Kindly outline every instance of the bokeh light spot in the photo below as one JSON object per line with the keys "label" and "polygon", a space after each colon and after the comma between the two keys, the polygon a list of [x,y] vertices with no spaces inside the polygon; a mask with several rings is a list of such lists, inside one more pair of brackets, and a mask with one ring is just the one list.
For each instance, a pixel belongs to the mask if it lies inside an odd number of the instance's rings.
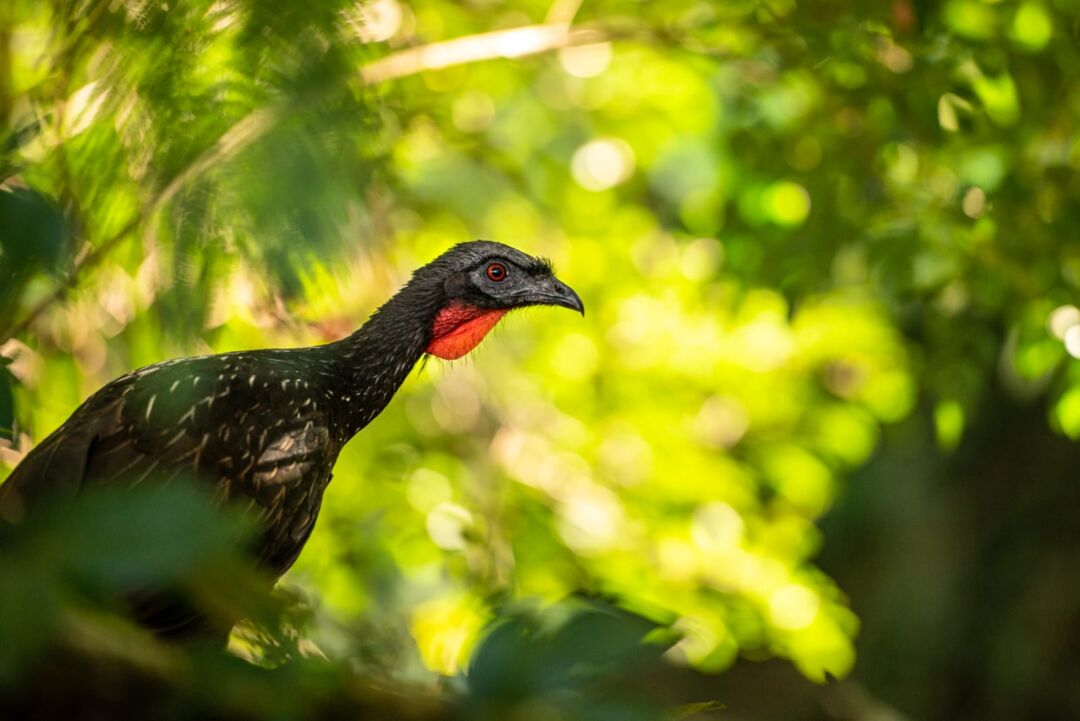
{"label": "bokeh light spot", "polygon": [[1054,416],[1062,431],[1072,440],[1080,439],[1080,386],[1073,386],[1062,395],[1054,409]]}
{"label": "bokeh light spot", "polygon": [[986,210],[987,200],[985,192],[980,187],[971,187],[966,192],[963,198],[961,206],[964,214],[970,218],[975,219],[981,217]]}
{"label": "bokeh light spot", "polygon": [[364,42],[381,42],[389,39],[397,33],[401,26],[403,18],[402,6],[395,0],[373,0],[369,2],[364,2],[357,5],[352,18],[352,25],[358,37]]}
{"label": "bokeh light spot", "polygon": [[633,174],[635,163],[633,151],[624,140],[607,138],[594,140],[582,146],[574,153],[571,163],[571,170],[574,180],[583,188],[593,191],[602,191],[618,185],[626,180]]}
{"label": "bokeh light spot", "polygon": [[612,547],[617,543],[623,518],[623,508],[617,496],[605,488],[593,485],[580,488],[571,493],[567,494],[560,507],[557,522],[558,533],[567,544],[579,553],[586,555],[603,551]]}
{"label": "bokeh light spot", "polygon": [[593,44],[565,47],[559,50],[558,57],[560,65],[567,74],[580,78],[588,78],[597,76],[604,72],[610,64],[612,53],[612,48],[610,43],[605,42]]}
{"label": "bokeh light spot", "polygon": [[446,550],[462,550],[467,546],[466,531],[472,524],[472,516],[468,510],[456,504],[450,503],[442,503],[437,506],[427,515],[426,524],[428,535],[437,546]]}
{"label": "bokeh light spot", "polygon": [[1048,315],[1047,322],[1047,328],[1054,336],[1060,339],[1064,339],[1066,334],[1069,329],[1075,326],[1080,326],[1080,309],[1073,305],[1069,304],[1057,307]]}
{"label": "bokeh light spot", "polygon": [[1011,36],[1018,45],[1030,51],[1039,51],[1049,42],[1053,32],[1052,20],[1044,7],[1038,3],[1030,2],[1022,5],[1015,14],[1011,28]]}
{"label": "bokeh light spot", "polygon": [[943,14],[946,25],[956,33],[967,38],[983,40],[993,37],[997,24],[997,15],[993,7],[986,3],[975,0],[951,0],[945,5]]}
{"label": "bokeh light spot", "polygon": [[741,543],[745,527],[743,520],[739,513],[729,505],[719,501],[706,504],[698,509],[694,516],[692,528],[692,536],[696,544],[705,551],[724,551],[732,549]]}
{"label": "bokeh light spot", "polygon": [[961,439],[965,423],[965,414],[963,408],[957,401],[951,400],[938,403],[934,410],[934,420],[936,436],[939,447],[948,450],[955,448]]}
{"label": "bokeh light spot", "polygon": [[780,181],[770,186],[767,190],[763,199],[763,208],[772,221],[778,225],[789,227],[795,227],[801,225],[806,219],[811,209],[811,197],[804,187],[792,181]]}
{"label": "bokeh light spot", "polygon": [[1067,352],[1074,358],[1080,358],[1080,325],[1075,325],[1068,328],[1064,335],[1064,344]]}
{"label": "bokeh light spot", "polygon": [[680,271],[689,281],[701,281],[710,278],[722,264],[724,252],[723,246],[715,238],[697,238],[686,245],[682,250],[679,262]]}

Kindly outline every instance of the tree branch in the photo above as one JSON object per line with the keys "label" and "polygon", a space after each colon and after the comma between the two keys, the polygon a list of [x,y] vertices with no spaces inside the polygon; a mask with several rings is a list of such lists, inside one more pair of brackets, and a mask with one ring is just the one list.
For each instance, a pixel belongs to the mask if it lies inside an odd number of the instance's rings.
{"label": "tree branch", "polygon": [[518,58],[545,52],[568,46],[595,43],[605,41],[608,36],[599,30],[587,28],[572,29],[567,23],[524,26],[477,34],[402,50],[363,66],[360,77],[368,84],[375,84],[430,70],[500,58]]}

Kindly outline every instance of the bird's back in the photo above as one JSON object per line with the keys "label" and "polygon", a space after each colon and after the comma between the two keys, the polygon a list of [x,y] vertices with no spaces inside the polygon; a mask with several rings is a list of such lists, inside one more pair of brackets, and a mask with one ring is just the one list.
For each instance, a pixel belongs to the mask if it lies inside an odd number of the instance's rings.
{"label": "bird's back", "polygon": [[264,527],[256,552],[262,566],[275,578],[290,568],[312,529],[341,444],[333,432],[331,372],[303,351],[271,350],[182,359],[145,367],[109,383],[83,403],[66,423],[31,451],[0,488],[0,519],[17,520],[48,496],[71,494],[95,485],[188,482],[204,483],[217,500],[250,507],[258,513]]}

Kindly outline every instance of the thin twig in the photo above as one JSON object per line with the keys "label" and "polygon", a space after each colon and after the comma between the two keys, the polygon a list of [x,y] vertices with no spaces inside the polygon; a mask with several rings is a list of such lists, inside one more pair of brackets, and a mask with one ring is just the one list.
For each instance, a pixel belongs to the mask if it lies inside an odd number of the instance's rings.
{"label": "thin twig", "polygon": [[403,50],[375,61],[361,68],[361,76],[365,83],[371,85],[431,70],[500,58],[517,58],[546,52],[568,46],[602,42],[608,36],[597,29],[585,28],[571,29],[567,24],[530,25],[471,35]]}

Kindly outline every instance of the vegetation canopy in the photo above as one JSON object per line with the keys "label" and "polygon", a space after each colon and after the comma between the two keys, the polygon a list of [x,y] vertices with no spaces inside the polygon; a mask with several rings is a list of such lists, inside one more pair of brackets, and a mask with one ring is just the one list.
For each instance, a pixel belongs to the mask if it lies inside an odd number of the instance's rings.
{"label": "vegetation canopy", "polygon": [[[253,520],[212,505],[194,483],[123,494],[104,490],[0,528],[0,709],[42,708],[76,717],[94,701],[162,699],[163,715],[264,719],[318,717],[652,719],[679,713],[704,717],[995,719],[1080,717],[1080,485],[1080,308],[1080,5],[1074,0],[624,2],[449,0],[5,0],[0,6],[0,476],[5,476],[91,393],[124,372],[173,357],[320,344],[349,335],[418,268],[459,242],[486,237],[550,259],[589,314],[531,312],[501,326],[466,359],[422,363],[380,417],[343,449],[310,543],[272,596],[240,552]],[[164,644],[124,620],[124,598],[149,583],[175,589],[207,612],[251,619],[233,633],[231,654]]]}

